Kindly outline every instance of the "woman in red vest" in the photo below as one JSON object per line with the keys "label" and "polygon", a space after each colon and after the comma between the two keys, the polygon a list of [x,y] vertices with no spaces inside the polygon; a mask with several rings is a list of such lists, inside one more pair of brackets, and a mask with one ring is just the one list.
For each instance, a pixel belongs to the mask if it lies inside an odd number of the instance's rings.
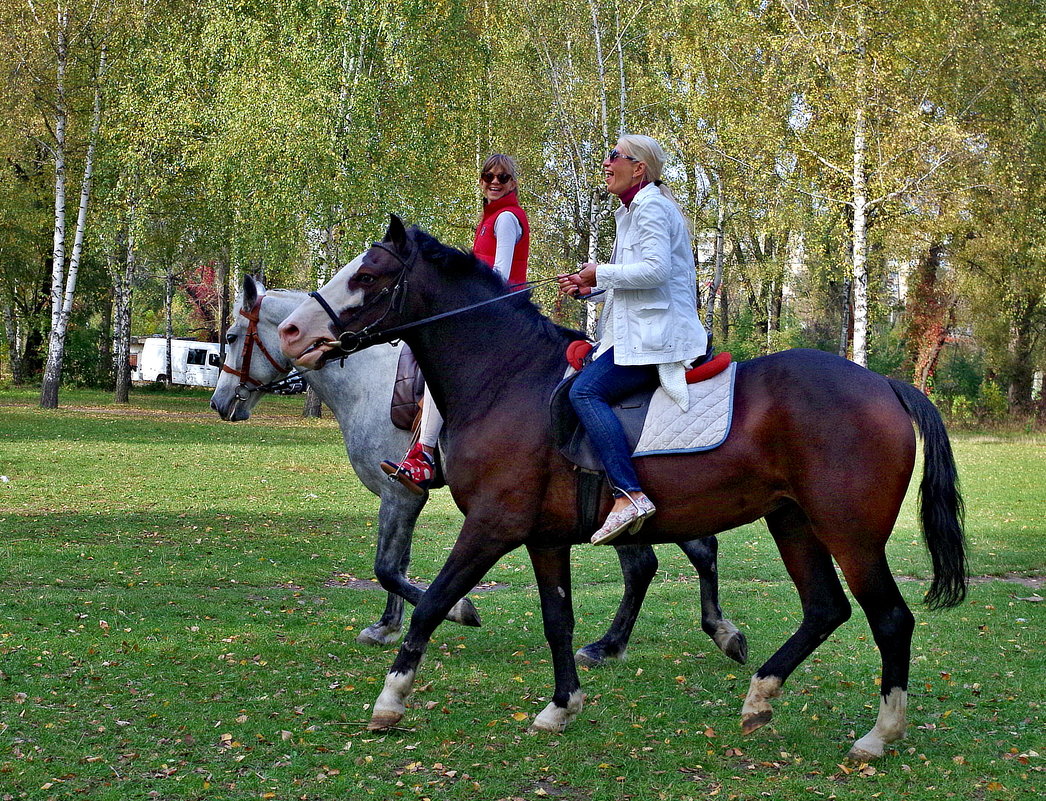
{"label": "woman in red vest", "polygon": [[[518,201],[517,166],[513,158],[504,154],[493,154],[482,165],[479,184],[483,197],[483,209],[476,229],[473,246],[475,256],[493,268],[511,288],[520,286],[526,281],[530,236],[528,220]],[[435,474],[434,453],[443,420],[426,387],[418,441],[399,464],[384,460],[381,466],[384,472],[398,480],[413,492],[420,494],[428,489]]]}

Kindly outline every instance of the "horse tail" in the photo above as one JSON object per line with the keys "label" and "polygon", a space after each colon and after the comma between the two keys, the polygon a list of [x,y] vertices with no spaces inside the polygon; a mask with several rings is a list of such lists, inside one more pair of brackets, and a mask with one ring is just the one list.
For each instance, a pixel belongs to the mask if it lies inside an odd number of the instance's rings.
{"label": "horse tail", "polygon": [[925,542],[930,554],[933,568],[933,579],[924,600],[931,608],[937,609],[953,607],[962,603],[966,595],[968,569],[964,529],[965,506],[959,488],[958,473],[948,435],[937,408],[921,391],[909,384],[888,378],[891,387],[916,425],[923,440],[924,470],[919,492],[921,525]]}

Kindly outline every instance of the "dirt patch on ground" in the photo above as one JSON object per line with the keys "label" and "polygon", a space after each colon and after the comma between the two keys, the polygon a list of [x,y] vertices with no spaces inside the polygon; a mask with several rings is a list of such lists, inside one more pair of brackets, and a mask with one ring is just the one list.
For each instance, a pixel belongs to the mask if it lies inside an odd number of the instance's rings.
{"label": "dirt patch on ground", "polygon": [[[331,587],[345,588],[360,591],[385,591],[375,579],[363,579],[347,574],[337,574],[325,582],[324,586]],[[510,585],[494,582],[484,582],[472,589],[470,593],[481,593],[505,589]],[[412,582],[424,591],[428,586],[417,582]]]}
{"label": "dirt patch on ground", "polygon": [[[1042,589],[1046,584],[1046,576],[1030,576],[1011,572],[994,576],[990,575],[970,576],[969,580],[971,584],[983,584],[998,581],[1004,581],[1019,584],[1030,589]],[[909,576],[897,576],[896,581],[924,581],[927,580]]]}

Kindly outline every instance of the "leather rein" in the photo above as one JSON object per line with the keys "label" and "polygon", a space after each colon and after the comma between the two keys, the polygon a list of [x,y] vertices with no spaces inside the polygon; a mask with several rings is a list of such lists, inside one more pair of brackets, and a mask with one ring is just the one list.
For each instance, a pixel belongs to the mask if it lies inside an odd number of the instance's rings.
{"label": "leather rein", "polygon": [[[266,348],[258,333],[258,326],[261,305],[265,296],[261,294],[249,312],[239,308],[239,314],[248,320],[248,325],[244,340],[239,369],[232,368],[226,363],[222,363],[221,370],[239,378],[240,382],[234,394],[238,401],[246,401],[252,392],[274,392],[289,386],[302,376],[298,371],[291,371],[290,365],[285,365],[276,360]],[[261,352],[283,377],[264,384],[250,375],[250,368],[255,346]]]}

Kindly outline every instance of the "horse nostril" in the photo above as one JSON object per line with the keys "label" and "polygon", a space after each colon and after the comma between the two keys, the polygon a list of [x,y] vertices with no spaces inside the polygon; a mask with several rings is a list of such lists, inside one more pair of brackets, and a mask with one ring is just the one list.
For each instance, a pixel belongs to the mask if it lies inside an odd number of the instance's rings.
{"label": "horse nostril", "polygon": [[298,327],[292,323],[288,324],[284,324],[279,327],[279,334],[282,340],[292,340],[299,335]]}

